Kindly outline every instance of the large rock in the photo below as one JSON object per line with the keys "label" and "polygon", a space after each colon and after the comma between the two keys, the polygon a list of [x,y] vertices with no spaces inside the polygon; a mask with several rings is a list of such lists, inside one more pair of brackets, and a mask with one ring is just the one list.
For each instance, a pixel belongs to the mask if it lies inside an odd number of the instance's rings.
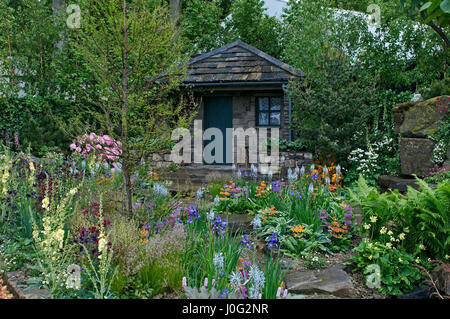
{"label": "large rock", "polygon": [[387,175],[380,175],[378,178],[378,183],[384,190],[391,189],[396,189],[403,193],[407,191],[407,187],[410,186],[416,189],[420,189],[414,178],[403,178],[395,176]]}
{"label": "large rock", "polygon": [[415,174],[418,176],[425,176],[428,172],[435,164],[431,161],[435,142],[428,139],[422,138],[407,138],[403,137],[400,141],[400,145],[399,149],[400,153],[401,169],[401,173],[404,175],[410,175]]}
{"label": "large rock", "polygon": [[323,294],[327,294],[339,297],[349,298],[356,297],[357,295],[350,277],[343,269],[343,265],[338,265],[324,269],[290,273],[286,275],[285,281],[290,293],[297,294],[312,294],[316,293]]}
{"label": "large rock", "polygon": [[443,96],[437,97],[424,101],[402,103],[393,108],[395,124],[395,129],[396,133],[404,137],[421,137],[425,138],[433,134],[437,129],[439,124],[437,123],[441,118],[442,110],[449,107],[450,103],[450,96],[445,95]]}

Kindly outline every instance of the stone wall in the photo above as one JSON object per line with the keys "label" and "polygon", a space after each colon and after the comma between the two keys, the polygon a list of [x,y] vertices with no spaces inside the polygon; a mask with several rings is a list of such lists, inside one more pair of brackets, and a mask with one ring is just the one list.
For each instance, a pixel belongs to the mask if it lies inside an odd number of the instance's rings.
{"label": "stone wall", "polygon": [[[280,152],[278,160],[281,166],[289,168],[295,168],[296,166],[300,167],[304,165],[311,165],[313,155],[309,152]],[[156,167],[163,167],[172,164],[171,157],[170,153],[161,154],[157,153],[153,153],[148,157],[148,161],[152,164],[149,165]],[[261,158],[263,162],[264,161],[270,161],[275,159],[270,156],[266,156]],[[236,167],[245,167],[249,168],[251,164],[240,164]],[[180,166],[199,166],[199,164],[190,165],[182,163]],[[285,162],[281,163],[282,159]]]}
{"label": "stone wall", "polygon": [[395,128],[395,132],[400,135],[400,145],[399,149],[401,165],[401,175],[408,175],[416,174],[418,176],[424,176],[435,165],[432,161],[432,153],[436,143],[429,138],[437,129],[439,121],[441,117],[439,111],[443,107],[449,107],[450,103],[450,96],[440,96],[424,101],[402,103],[395,106],[393,110],[394,114]]}

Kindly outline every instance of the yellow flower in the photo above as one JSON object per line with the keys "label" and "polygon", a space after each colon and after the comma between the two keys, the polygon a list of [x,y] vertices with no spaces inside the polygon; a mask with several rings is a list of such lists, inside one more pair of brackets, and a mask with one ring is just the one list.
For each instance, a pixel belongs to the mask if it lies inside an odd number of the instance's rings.
{"label": "yellow flower", "polygon": [[396,240],[392,235],[390,238],[390,241],[396,241]]}
{"label": "yellow flower", "polygon": [[63,229],[60,229],[55,232],[54,233],[53,235],[55,239],[59,244],[59,248],[62,249],[63,247],[64,239],[64,235],[65,233]]}
{"label": "yellow flower", "polygon": [[409,231],[409,227],[406,227],[402,230],[406,233],[410,232]]}
{"label": "yellow flower", "polygon": [[388,231],[387,234],[387,235],[392,236],[393,234],[393,232],[392,231]]}
{"label": "yellow flower", "polygon": [[370,219],[371,224],[372,223],[376,223],[377,219],[377,216],[371,216]]}
{"label": "yellow flower", "polygon": [[367,230],[370,229],[371,225],[369,224],[364,224],[363,227],[365,227],[363,228]]}
{"label": "yellow flower", "polygon": [[404,240],[405,238],[405,234],[403,233],[402,232],[399,236],[400,241],[401,240]]}
{"label": "yellow flower", "polygon": [[373,258],[373,256],[371,255],[367,258],[370,260],[374,259]]}
{"label": "yellow flower", "polygon": [[427,248],[422,244],[420,244],[419,247],[420,250],[424,250]]}
{"label": "yellow flower", "polygon": [[76,194],[77,190],[77,188],[74,188],[70,190],[69,193],[69,194],[73,196],[74,195]]}
{"label": "yellow flower", "polygon": [[99,252],[103,252],[107,244],[107,242],[103,234],[101,234],[100,237],[98,244],[98,250]]}
{"label": "yellow flower", "polygon": [[390,249],[392,248],[392,244],[388,242],[387,244],[386,242],[386,246],[389,250]]}
{"label": "yellow flower", "polygon": [[418,256],[415,261],[417,264],[420,263],[420,259]]}
{"label": "yellow flower", "polygon": [[403,261],[400,257],[398,260],[400,263],[403,262]]}
{"label": "yellow flower", "polygon": [[50,209],[49,208],[49,199],[50,198],[46,197],[42,199],[42,208],[44,208],[46,210]]}
{"label": "yellow flower", "polygon": [[380,234],[385,234],[387,231],[386,227],[383,226],[380,230]]}

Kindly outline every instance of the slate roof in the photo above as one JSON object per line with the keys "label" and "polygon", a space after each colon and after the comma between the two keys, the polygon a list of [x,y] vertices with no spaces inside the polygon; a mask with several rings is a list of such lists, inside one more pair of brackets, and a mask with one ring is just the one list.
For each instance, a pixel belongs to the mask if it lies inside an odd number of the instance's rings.
{"label": "slate roof", "polygon": [[304,73],[250,45],[239,40],[207,53],[196,56],[191,59],[187,70],[187,77],[183,83],[186,86],[196,86],[207,85],[213,83],[222,83],[239,82],[235,84],[247,82],[257,82],[262,84],[270,82],[287,82],[304,76]]}

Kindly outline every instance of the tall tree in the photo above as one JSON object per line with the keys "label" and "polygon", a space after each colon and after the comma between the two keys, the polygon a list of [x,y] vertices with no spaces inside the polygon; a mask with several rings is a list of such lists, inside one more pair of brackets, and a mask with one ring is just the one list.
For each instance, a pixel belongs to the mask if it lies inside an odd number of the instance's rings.
{"label": "tall tree", "polygon": [[[173,104],[168,93],[177,88],[184,70],[184,59],[182,54],[180,37],[167,5],[161,6],[161,1],[141,0],[84,0],[81,5],[90,10],[83,10],[81,29],[72,29],[76,34],[76,48],[84,64],[92,71],[95,77],[95,87],[98,92],[98,99],[90,101],[98,107],[98,111],[88,110],[96,120],[104,132],[122,143],[122,152],[121,160],[124,179],[125,207],[127,212],[132,213],[131,173],[136,164],[157,146],[156,141],[170,141],[172,128],[186,126],[191,121],[192,113],[183,103]],[[154,80],[164,72],[164,78],[158,86]]]}

